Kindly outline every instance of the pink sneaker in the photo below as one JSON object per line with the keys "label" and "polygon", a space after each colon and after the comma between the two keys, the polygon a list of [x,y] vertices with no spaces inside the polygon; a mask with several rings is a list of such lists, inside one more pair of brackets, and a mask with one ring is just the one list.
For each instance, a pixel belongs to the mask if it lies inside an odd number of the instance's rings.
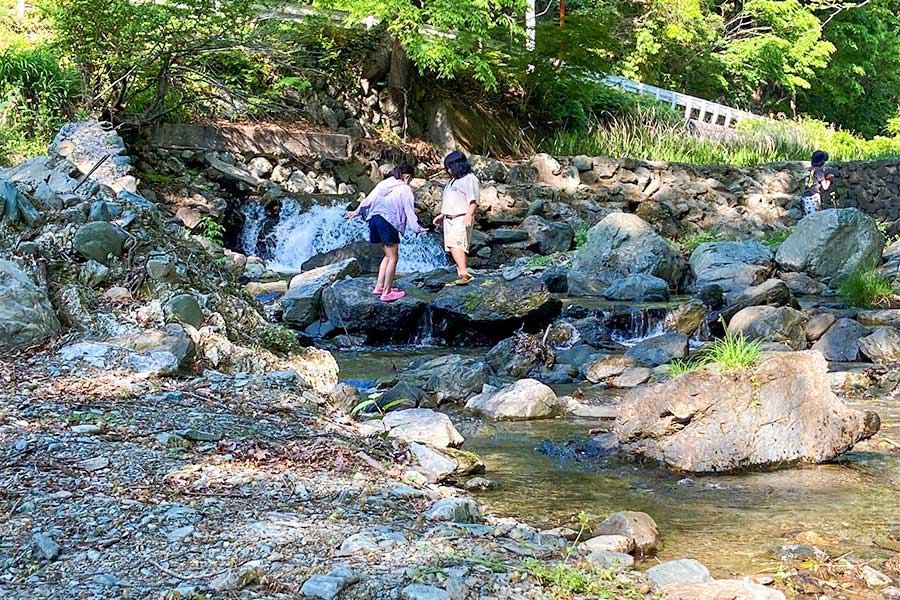
{"label": "pink sneaker", "polygon": [[380,299],[383,302],[392,302],[401,299],[407,294],[403,291],[394,289],[387,293],[381,296]]}
{"label": "pink sneaker", "polygon": [[[383,289],[382,289],[377,288],[373,289],[373,294],[380,296],[385,294],[384,293]],[[398,291],[397,288],[392,288],[391,291]]]}

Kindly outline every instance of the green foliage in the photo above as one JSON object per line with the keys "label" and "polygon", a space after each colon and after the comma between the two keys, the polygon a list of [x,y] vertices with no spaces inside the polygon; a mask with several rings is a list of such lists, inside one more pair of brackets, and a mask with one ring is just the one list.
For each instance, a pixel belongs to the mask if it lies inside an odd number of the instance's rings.
{"label": "green foliage", "polygon": [[699,231],[676,242],[676,245],[682,253],[689,255],[693,253],[700,244],[711,242],[715,242],[721,240],[717,231]]}
{"label": "green foliage", "polygon": [[775,229],[768,233],[762,238],[761,243],[771,250],[774,251],[790,236],[794,229],[794,227],[786,227]]}
{"label": "green foliage", "polygon": [[843,299],[852,306],[860,308],[870,308],[889,304],[895,295],[892,282],[890,278],[879,273],[875,266],[861,266],[856,269],[838,283],[838,289]]}
{"label": "green foliage", "polygon": [[287,355],[298,350],[300,345],[295,332],[285,327],[277,325],[268,325],[260,328],[256,333],[260,342],[264,347],[278,354]]}
{"label": "green foliage", "polygon": [[0,53],[0,165],[14,163],[32,155],[43,153],[53,136],[66,119],[66,107],[75,99],[77,91],[74,73],[59,62],[48,46],[29,47],[9,46]]}
{"label": "green foliage", "polygon": [[884,248],[887,248],[900,240],[900,233],[890,234],[891,230],[896,231],[898,222],[894,221],[880,220],[876,220],[876,225],[884,240]]}
{"label": "green foliage", "polygon": [[551,564],[536,560],[528,560],[523,563],[523,570],[539,580],[544,587],[550,592],[552,598],[560,600],[583,596],[608,599],[643,598],[642,594],[632,586],[618,579],[613,571],[585,568],[581,568],[559,563]]}
{"label": "green foliage", "polygon": [[589,233],[589,228],[585,226],[581,226],[575,233],[574,240],[576,248],[582,247],[587,241]]}
{"label": "green foliage", "polygon": [[717,339],[705,346],[701,352],[700,361],[704,364],[717,363],[722,370],[732,370],[745,369],[753,366],[759,359],[762,349],[762,342],[758,340],[749,341],[741,334],[735,336],[726,332],[725,337]]}
{"label": "green foliage", "polygon": [[221,246],[224,244],[224,237],[225,227],[207,215],[196,226],[195,230],[198,234],[214,243],[215,244]]}
{"label": "green foliage", "polygon": [[406,402],[405,398],[399,398],[382,405],[377,401],[385,394],[382,392],[376,392],[369,395],[367,399],[360,402],[351,409],[350,414],[355,415],[369,408],[373,408],[378,412],[375,418],[380,419],[384,417],[391,409]]}
{"label": "green foliage", "polygon": [[696,371],[704,367],[706,363],[701,360],[691,360],[675,359],[668,364],[668,372],[670,377],[676,378],[686,373]]}

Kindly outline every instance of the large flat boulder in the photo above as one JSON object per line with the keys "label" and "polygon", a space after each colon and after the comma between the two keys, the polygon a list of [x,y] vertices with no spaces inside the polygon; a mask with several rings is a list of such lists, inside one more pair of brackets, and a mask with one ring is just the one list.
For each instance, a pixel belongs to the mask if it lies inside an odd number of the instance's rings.
{"label": "large flat boulder", "polygon": [[692,472],[723,472],[755,467],[769,468],[794,463],[817,463],[832,460],[878,430],[880,424],[877,414],[849,408],[835,396],[829,383],[826,361],[819,351],[769,353],[752,369],[722,372],[714,365],[686,374],[664,383],[640,387],[631,391],[620,405],[614,431],[622,451],[632,456],[654,459],[674,469]]}
{"label": "large flat boulder", "polygon": [[785,596],[781,591],[752,582],[741,580],[715,580],[706,582],[682,583],[675,583],[663,586],[659,591],[664,599],[669,600],[785,600]]}
{"label": "large flat boulder", "polygon": [[759,241],[724,241],[700,244],[691,255],[689,263],[695,279],[694,288],[701,289],[710,285],[717,285],[727,294],[760,284],[768,278],[774,267],[774,254]]}
{"label": "large flat boulder", "polygon": [[612,213],[589,230],[586,243],[576,251],[569,274],[569,294],[574,295],[589,295],[602,296],[607,288],[618,279],[634,274],[651,275],[667,282],[670,287],[679,287],[685,270],[685,262],[673,245],[655,232],[651,226],[636,215],[624,213]]}
{"label": "large flat boulder", "polygon": [[687,356],[689,349],[689,339],[687,335],[679,332],[669,332],[642,340],[627,350],[625,356],[637,363],[647,366],[654,367],[667,363],[674,359],[681,359]]}
{"label": "large flat boulder", "polygon": [[486,390],[473,398],[466,404],[466,409],[474,413],[483,415],[496,420],[526,420],[546,418],[558,415],[562,412],[562,406],[558,398],[551,388],[533,379],[523,379],[499,389]]}
{"label": "large flat boulder", "polygon": [[813,349],[821,352],[827,360],[838,362],[853,362],[858,360],[860,351],[860,339],[869,335],[871,330],[853,319],[843,318],[836,320],[812,347]]}
{"label": "large flat boulder", "polygon": [[387,428],[389,437],[396,437],[410,443],[415,442],[427,444],[436,448],[457,447],[462,445],[464,440],[447,415],[424,408],[409,409],[389,412],[384,416],[382,423]]}
{"label": "large flat boulder", "polygon": [[779,247],[776,254],[776,261],[783,270],[807,272],[817,278],[825,280],[837,280],[847,275],[859,266],[878,266],[881,262],[884,240],[873,219],[854,207],[819,211],[804,217],[797,225],[792,233]]}
{"label": "large flat boulder", "polygon": [[441,404],[447,402],[463,402],[480,392],[488,377],[488,369],[484,361],[455,354],[450,354],[433,359],[409,371],[403,373],[399,378],[400,382],[410,385],[427,393],[436,404]]}
{"label": "large flat boulder", "polygon": [[29,276],[11,261],[0,259],[0,350],[8,350],[38,344],[60,331],[61,327],[45,292],[36,286]]}
{"label": "large flat boulder", "polygon": [[326,316],[333,325],[351,332],[364,334],[372,341],[405,341],[416,331],[420,319],[425,311],[426,302],[412,293],[397,301],[386,303],[381,301],[378,296],[372,293],[375,283],[374,278],[356,278],[338,281],[324,290],[322,296]]}
{"label": "large flat boulder", "polygon": [[431,308],[434,333],[439,337],[452,340],[496,341],[507,337],[524,326],[527,330],[537,330],[549,324],[560,312],[561,302],[553,297],[540,279],[533,277],[521,276],[509,282],[501,276],[487,276],[476,279],[466,286],[446,286],[434,299]]}
{"label": "large flat boulder", "polygon": [[321,300],[324,289],[335,281],[348,276],[355,276],[360,274],[360,268],[355,258],[350,258],[305,272],[294,277],[286,294],[281,299],[282,313],[282,319],[285,323],[300,328],[305,328],[317,320],[321,309]]}

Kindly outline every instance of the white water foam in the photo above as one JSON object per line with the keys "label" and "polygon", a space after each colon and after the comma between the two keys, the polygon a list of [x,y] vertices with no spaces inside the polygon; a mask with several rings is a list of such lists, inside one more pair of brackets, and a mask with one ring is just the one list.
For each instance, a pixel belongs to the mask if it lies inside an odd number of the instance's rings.
{"label": "white water foam", "polygon": [[[307,208],[292,199],[284,199],[278,222],[267,237],[265,245],[272,248],[271,256],[264,256],[270,269],[281,272],[295,273],[300,271],[302,263],[316,254],[340,248],[355,241],[368,239],[368,227],[362,219],[345,220],[346,205],[317,205]],[[416,236],[408,231],[401,239],[400,256],[398,271],[404,273],[428,271],[448,265],[446,255],[432,237],[424,235]],[[251,202],[245,208],[245,221],[241,236],[241,246],[245,252],[252,248],[255,255],[266,218],[261,206],[253,207]]]}

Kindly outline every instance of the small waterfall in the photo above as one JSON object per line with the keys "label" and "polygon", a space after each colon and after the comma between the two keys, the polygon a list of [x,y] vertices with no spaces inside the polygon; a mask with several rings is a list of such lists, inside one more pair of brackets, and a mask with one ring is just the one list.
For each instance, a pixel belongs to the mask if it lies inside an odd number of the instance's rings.
{"label": "small waterfall", "polygon": [[[265,247],[262,253],[270,268],[276,271],[292,273],[300,271],[302,263],[314,255],[343,247],[355,241],[368,239],[368,227],[362,219],[347,220],[344,216],[347,209],[347,204],[317,205],[307,207],[289,197],[283,201],[278,221],[264,240],[260,240],[265,224],[265,212],[257,203],[249,203],[243,207],[245,219],[240,241],[243,251]],[[401,240],[400,259],[397,271],[404,273],[429,271],[447,265],[447,259],[442,249],[431,236],[416,236],[408,230]]]}
{"label": "small waterfall", "polygon": [[665,332],[665,322],[668,311],[664,309],[633,308],[624,313],[607,314],[606,319],[610,332],[610,338],[616,342],[628,347],[632,346],[645,339],[659,335]]}

